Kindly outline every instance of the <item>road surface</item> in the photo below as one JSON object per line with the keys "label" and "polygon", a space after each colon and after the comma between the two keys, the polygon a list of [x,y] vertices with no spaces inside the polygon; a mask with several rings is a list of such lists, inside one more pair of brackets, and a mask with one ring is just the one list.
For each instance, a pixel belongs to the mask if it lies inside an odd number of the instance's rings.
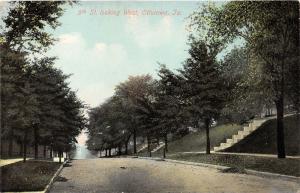
{"label": "road surface", "polygon": [[164,192],[203,192],[220,193],[228,192],[232,193],[236,192],[241,193],[290,193],[300,191],[300,185],[295,182],[275,179],[268,179],[256,176],[241,174],[223,173],[216,169],[188,165],[178,164],[162,161],[147,160],[132,158],[104,158],[99,159],[73,160],[70,167],[65,167],[60,175],[60,180],[55,182],[50,192],[55,193],[71,193],[101,192],[105,193],[112,192],[126,193],[139,192],[151,192],[155,193]]}
{"label": "road surface", "polygon": [[74,153],[73,159],[88,159],[99,158],[96,155],[92,154],[93,153],[89,151],[86,146],[82,145],[78,145],[77,143],[76,148],[76,149]]}

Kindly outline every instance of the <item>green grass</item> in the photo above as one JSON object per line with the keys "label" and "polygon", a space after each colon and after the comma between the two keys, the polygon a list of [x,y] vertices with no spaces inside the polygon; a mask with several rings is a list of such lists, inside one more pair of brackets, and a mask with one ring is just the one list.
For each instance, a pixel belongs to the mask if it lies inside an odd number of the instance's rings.
{"label": "green grass", "polygon": [[[277,154],[276,133],[277,124],[276,119],[266,121],[263,125],[246,137],[241,141],[229,148],[224,151],[228,152],[233,152],[254,153],[273,154]],[[287,155],[300,155],[300,127],[297,123],[296,116],[290,116],[284,118],[285,146]]]}
{"label": "green grass", "polygon": [[0,168],[1,172],[0,188],[1,192],[4,191],[42,191],[50,181],[53,176],[57,170],[60,166],[60,163],[41,161],[28,161],[24,163],[23,162],[19,162],[12,164],[7,165]]}
{"label": "green grass", "polygon": [[275,173],[294,176],[300,177],[300,159],[294,159],[290,158],[282,159],[266,157],[249,156],[241,155],[212,154],[208,155],[204,154],[181,154],[179,153],[175,155],[174,154],[167,157],[169,159],[171,159],[187,161],[203,163],[233,167],[238,168],[242,171],[244,169],[250,169],[259,171]]}
{"label": "green grass", "polygon": [[[206,135],[204,129],[199,132],[189,134],[178,140],[170,142],[168,145],[168,153],[173,154],[171,153],[182,152],[204,151],[205,151],[206,147]],[[225,142],[227,138],[228,138],[235,134],[240,130],[242,129],[242,125],[230,124],[224,124],[226,125],[221,125],[211,128],[210,131],[211,148],[215,147],[220,145],[220,143]],[[164,149],[160,149],[160,150],[154,153],[154,155],[162,155]]]}

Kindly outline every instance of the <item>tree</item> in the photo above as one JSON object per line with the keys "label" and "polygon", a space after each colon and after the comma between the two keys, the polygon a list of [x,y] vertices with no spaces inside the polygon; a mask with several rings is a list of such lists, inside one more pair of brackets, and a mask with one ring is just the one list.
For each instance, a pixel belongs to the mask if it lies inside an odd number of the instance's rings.
{"label": "tree", "polygon": [[2,72],[1,81],[1,117],[3,122],[1,124],[1,138],[8,137],[10,141],[9,150],[9,156],[11,156],[12,145],[12,141],[16,138],[23,138],[23,148],[24,162],[26,159],[26,152],[27,144],[30,140],[29,136],[32,131],[32,126],[38,122],[38,116],[37,118],[38,108],[37,97],[34,92],[33,81],[30,70],[28,68],[28,61],[24,58],[24,54],[11,50],[7,44],[3,44],[1,47],[1,68]]}
{"label": "tree", "polygon": [[[116,147],[119,149],[118,153],[121,154],[122,145],[127,137],[128,131],[126,130],[128,125],[126,123],[128,119],[126,121],[125,117],[129,118],[128,117],[127,113],[122,111],[122,109],[119,98],[114,96],[108,100],[104,103],[98,107],[91,109],[89,113],[90,117],[88,129],[89,129],[89,136],[88,147],[95,147],[100,151],[109,149],[109,152],[111,152],[111,149]],[[94,143],[98,141],[98,144]]]}
{"label": "tree", "polygon": [[24,132],[23,133],[23,162],[27,161],[26,160],[27,150],[27,144],[29,144],[30,140],[30,134],[31,136],[33,131],[32,129],[36,127],[39,121],[38,116],[39,110],[38,106],[37,97],[34,93],[34,87],[32,86],[33,80],[31,76],[31,72],[30,71],[26,71],[24,75],[26,79],[24,83],[24,87],[22,88],[23,94],[21,101],[21,104],[18,104],[18,114],[21,118],[20,123],[17,127],[19,129]]}
{"label": "tree", "polygon": [[184,92],[184,98],[186,105],[185,109],[192,115],[194,123],[200,126],[200,120],[204,122],[206,133],[207,146],[206,147],[206,153],[210,155],[210,143],[209,130],[213,120],[217,120],[223,106],[223,81],[218,70],[218,64],[217,64],[215,52],[210,49],[205,42],[192,39],[190,46],[189,52],[190,56],[184,64],[183,68],[180,72],[184,80],[183,84]]}
{"label": "tree", "polygon": [[4,18],[3,21],[5,25],[5,30],[2,35],[5,37],[5,41],[9,44],[11,48],[20,51],[37,52],[41,52],[41,50],[44,50],[54,43],[54,39],[49,32],[48,34],[45,29],[47,27],[54,29],[60,25],[58,18],[63,14],[63,10],[62,5],[66,3],[62,1],[53,1],[49,2],[41,1],[19,1],[17,2],[10,2],[10,8],[7,17]]}
{"label": "tree", "polygon": [[[227,42],[231,42],[238,37],[244,39],[247,46],[261,61],[265,83],[271,88],[273,100],[277,110],[277,136],[278,158],[285,158],[284,133],[283,119],[287,77],[298,72],[293,71],[290,59],[297,60],[299,53],[299,2],[293,1],[282,1],[270,2],[257,1],[255,2],[249,1],[243,2],[230,2],[219,8],[215,7],[209,7],[203,11],[195,14],[193,18],[194,23],[199,29],[204,22],[209,28],[209,33],[222,38]],[[204,21],[209,17],[209,22]]]}
{"label": "tree", "polygon": [[9,139],[9,150],[8,152],[9,156],[12,156],[13,140],[15,136],[15,131],[14,127],[18,121],[19,118],[18,113],[18,102],[20,102],[23,95],[23,91],[19,88],[24,84],[24,70],[26,65],[26,61],[23,54],[14,51],[9,48],[7,44],[1,44],[0,49],[1,83],[1,139]]}
{"label": "tree", "polygon": [[155,81],[148,75],[144,75],[140,76],[131,77],[126,81],[119,84],[116,88],[116,92],[109,100],[97,107],[90,110],[89,115],[89,135],[88,146],[91,148],[100,148],[100,150],[109,150],[110,153],[112,148],[118,148],[118,153],[121,154],[123,145],[125,146],[125,153],[128,154],[128,146],[131,136],[133,136],[134,146],[134,153],[137,154],[136,145],[136,138],[138,135],[143,136],[147,136],[148,141],[150,144],[150,138],[154,136],[155,129],[154,128],[154,121],[157,116],[154,110],[154,97]]}
{"label": "tree", "polygon": [[[35,156],[37,159],[37,153],[40,136],[42,134],[44,138],[49,135],[49,131],[52,126],[57,126],[59,117],[52,119],[58,109],[52,105],[63,99],[55,96],[55,89],[65,85],[65,79],[59,79],[63,82],[50,83],[53,77],[49,78],[49,75],[57,69],[51,68],[45,68],[48,63],[53,63],[54,59],[44,58],[40,60],[31,58],[32,54],[44,52],[48,47],[54,43],[54,39],[50,33],[46,32],[47,27],[54,29],[59,25],[58,18],[62,15],[63,11],[62,5],[66,2],[30,2],[11,2],[7,16],[3,18],[4,29],[1,33],[1,50],[1,70],[3,64],[3,69],[1,79],[1,94],[5,100],[1,101],[1,115],[7,123],[1,125],[1,132],[4,127],[6,132],[1,133],[1,138],[9,136],[11,145],[14,137],[20,140],[20,133],[24,133],[23,140],[24,162],[26,159],[26,147],[30,140],[34,140],[35,152]],[[44,144],[53,143],[54,136],[50,136],[50,140],[43,140]],[[71,95],[67,86],[65,87],[67,94],[62,97]],[[76,121],[83,123],[82,119]],[[41,127],[43,132],[39,132]],[[65,115],[70,112],[64,112]],[[68,139],[66,143],[71,142]]]}
{"label": "tree", "polygon": [[181,111],[181,94],[180,81],[178,76],[176,75],[164,65],[161,65],[158,74],[160,78],[156,87],[155,92],[155,98],[154,107],[157,116],[154,118],[155,124],[155,129],[164,140],[165,144],[165,152],[168,152],[168,134],[174,132],[178,127],[181,123],[180,115]]}
{"label": "tree", "polygon": [[151,105],[154,99],[153,92],[154,86],[153,88],[154,82],[150,75],[142,75],[140,76],[130,76],[127,81],[119,84],[116,88],[116,95],[124,99],[129,102],[127,104],[131,106],[133,110],[132,124],[133,126],[132,130],[134,145],[134,154],[138,153],[137,152],[136,145],[136,138],[138,132],[142,132],[142,128],[145,129],[144,132],[149,129],[149,124],[150,120],[146,117],[153,113]]}
{"label": "tree", "polygon": [[226,102],[225,106],[222,111],[222,115],[223,119],[232,122],[242,123],[258,114],[260,114],[264,108],[270,108],[272,103],[270,96],[270,91],[265,82],[262,76],[262,70],[261,66],[260,61],[255,58],[247,48],[243,47],[239,48],[235,48],[229,53],[225,56],[221,63],[221,75],[226,82]]}

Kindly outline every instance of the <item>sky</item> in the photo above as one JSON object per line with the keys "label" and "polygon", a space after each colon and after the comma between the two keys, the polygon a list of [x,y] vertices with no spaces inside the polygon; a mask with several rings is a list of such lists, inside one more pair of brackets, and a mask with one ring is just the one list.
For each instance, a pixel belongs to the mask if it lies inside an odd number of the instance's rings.
{"label": "sky", "polygon": [[71,88],[77,91],[79,98],[91,107],[95,107],[103,102],[113,94],[115,86],[121,82],[127,79],[129,75],[134,75],[149,74],[155,77],[160,63],[166,64],[170,69],[177,69],[181,67],[182,63],[187,57],[187,40],[189,33],[187,26],[189,20],[187,18],[191,13],[198,8],[201,2],[80,2],[80,4],[72,7],[68,6],[63,16],[59,19],[62,25],[54,30],[49,30],[58,40],[55,45],[49,50],[48,55],[58,56],[56,66],[68,74],[73,74],[69,79]]}

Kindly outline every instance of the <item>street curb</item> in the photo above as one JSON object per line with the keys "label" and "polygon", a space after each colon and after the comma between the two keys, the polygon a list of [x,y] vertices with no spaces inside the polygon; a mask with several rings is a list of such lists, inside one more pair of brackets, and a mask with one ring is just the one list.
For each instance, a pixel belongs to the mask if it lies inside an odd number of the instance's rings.
{"label": "street curb", "polygon": [[248,169],[246,169],[247,174],[254,175],[262,177],[266,177],[276,179],[281,179],[290,181],[294,181],[298,183],[300,182],[300,177],[286,175],[273,173],[268,172],[264,172]]}
{"label": "street curb", "polygon": [[[246,173],[246,174],[253,175],[261,177],[265,177],[275,179],[289,180],[290,181],[300,182],[300,177],[286,175],[273,173],[267,172],[258,171],[249,169],[245,169]],[[140,159],[145,159],[159,161],[163,161],[163,160],[168,162],[181,164],[188,165],[198,166],[216,169],[221,170],[230,168],[231,167],[209,164],[202,163],[183,161],[169,159],[157,158],[141,157],[137,157]]]}
{"label": "street curb", "polygon": [[221,170],[231,168],[227,166],[214,165],[212,164],[199,163],[195,162],[182,161],[169,159],[165,159],[165,161],[171,162],[174,163],[178,163],[180,164],[191,165],[204,167],[211,168]]}
{"label": "street curb", "polygon": [[44,193],[48,193],[50,191],[51,187],[54,182],[55,178],[59,175],[62,170],[64,166],[68,161],[69,160],[67,160],[62,163],[62,164],[51,179],[47,186],[46,187],[42,192]]}
{"label": "street curb", "polygon": [[200,163],[194,162],[182,161],[169,159],[157,158],[141,157],[137,157],[141,159],[146,159],[158,161],[165,161],[173,163],[177,163],[187,165],[191,165],[205,167],[221,170],[230,168],[226,166],[215,165],[211,164]]}

